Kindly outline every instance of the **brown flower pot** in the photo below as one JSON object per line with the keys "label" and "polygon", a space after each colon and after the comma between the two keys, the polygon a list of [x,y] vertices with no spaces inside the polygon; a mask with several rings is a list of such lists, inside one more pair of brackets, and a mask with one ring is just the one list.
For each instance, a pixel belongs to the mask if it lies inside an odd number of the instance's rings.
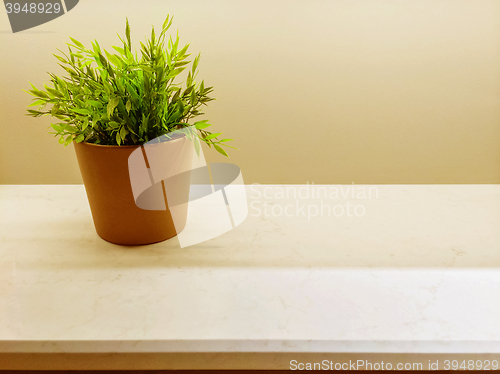
{"label": "brown flower pot", "polygon": [[[127,245],[139,245],[157,243],[178,235],[169,210],[147,210],[137,207],[135,202],[130,179],[128,161],[129,157],[133,151],[141,146],[115,146],[99,145],[83,142],[74,144],[77,157],[97,233],[102,239],[116,244]],[[186,138],[177,138],[164,143],[154,144],[155,147],[162,147],[159,151],[164,151],[168,147],[167,153],[175,154],[176,158],[186,165],[190,165],[193,153],[189,153],[189,147],[181,147]],[[177,189],[189,194],[189,178],[182,178]],[[180,233],[187,217],[187,203],[185,213],[179,220],[179,216],[176,212],[176,223]],[[167,169],[169,160],[165,159],[165,165]]]}

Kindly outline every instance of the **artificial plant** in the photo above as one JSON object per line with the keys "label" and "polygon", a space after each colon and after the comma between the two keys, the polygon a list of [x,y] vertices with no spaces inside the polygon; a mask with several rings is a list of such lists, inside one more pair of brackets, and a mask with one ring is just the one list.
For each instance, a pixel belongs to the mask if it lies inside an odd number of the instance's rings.
{"label": "artificial plant", "polygon": [[[114,53],[101,49],[96,39],[92,44],[92,49],[87,48],[80,42],[70,37],[72,43],[68,43],[68,55],[60,50],[61,55],[53,55],[60,61],[59,65],[69,74],[63,78],[49,72],[52,87],[44,84],[44,90],[38,89],[31,83],[32,90],[26,91],[36,97],[30,107],[38,105],[38,109],[28,109],[28,115],[36,117],[50,115],[60,121],[51,125],[54,135],[59,137],[59,142],[65,146],[73,142],[84,142],[106,145],[133,145],[142,144],[158,137],[179,129],[185,129],[187,136],[194,135],[195,149],[199,150],[200,144],[198,138],[213,147],[220,153],[227,156],[222,146],[231,147],[225,143],[233,139],[219,139],[220,133],[212,133],[206,129],[211,125],[205,120],[188,123],[195,117],[203,115],[201,108],[215,98],[209,97],[214,87],[206,87],[203,80],[199,83],[195,81],[200,54],[192,61],[187,60],[189,43],[180,49],[178,33],[174,41],[170,35],[166,46],[166,34],[172,23],[172,17],[167,16],[160,33],[157,37],[153,26],[150,39],[140,43],[140,55],[132,49],[129,23],[127,18],[125,32],[125,40],[119,36],[122,46],[113,46]],[[174,80],[192,63],[184,82],[178,83]]]}

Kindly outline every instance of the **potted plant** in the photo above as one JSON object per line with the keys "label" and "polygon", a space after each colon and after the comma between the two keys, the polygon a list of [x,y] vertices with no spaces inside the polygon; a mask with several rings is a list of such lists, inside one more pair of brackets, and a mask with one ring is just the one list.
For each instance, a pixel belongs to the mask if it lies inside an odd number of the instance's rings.
{"label": "potted plant", "polygon": [[[201,141],[227,157],[223,148],[230,139],[219,139],[220,133],[212,133],[206,129],[211,125],[205,120],[189,123],[192,119],[203,114],[201,108],[214,98],[209,96],[213,89],[195,81],[200,55],[189,62],[188,45],[180,48],[178,35],[174,40],[166,35],[172,23],[172,18],[168,15],[157,37],[153,26],[150,38],[142,43],[139,54],[132,49],[128,19],[126,23],[125,38],[120,38],[121,46],[114,46],[113,54],[102,49],[97,41],[92,42],[92,48],[87,48],[77,40],[70,38],[73,43],[68,43],[68,54],[54,55],[68,75],[62,77],[49,73],[52,86],[44,85],[44,89],[38,89],[33,85],[29,93],[35,97],[28,114],[34,117],[50,115],[59,121],[50,125],[54,135],[64,147],[73,142],[84,182],[96,230],[103,239],[117,244],[132,245],[147,244],[165,240],[177,234],[169,210],[145,210],[137,207],[132,194],[127,161],[132,152],[145,143],[176,130],[184,129],[198,152]],[[176,158],[188,163],[190,154],[182,154],[182,144],[187,137],[177,137],[157,145],[170,147],[170,152],[178,153]],[[176,83],[176,78],[192,63],[184,82]],[[179,188],[189,189],[189,182]]]}

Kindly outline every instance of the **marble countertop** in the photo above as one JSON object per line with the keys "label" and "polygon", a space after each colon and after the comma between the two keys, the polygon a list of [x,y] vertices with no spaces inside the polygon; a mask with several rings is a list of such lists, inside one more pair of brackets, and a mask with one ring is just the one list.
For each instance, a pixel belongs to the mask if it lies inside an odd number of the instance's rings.
{"label": "marble countertop", "polygon": [[224,235],[182,250],[175,238],[154,245],[135,247],[118,246],[104,241],[95,233],[84,189],[82,185],[44,185],[20,186],[0,185],[0,352],[371,352],[500,353],[500,185],[257,186],[248,186],[249,216],[240,226]]}

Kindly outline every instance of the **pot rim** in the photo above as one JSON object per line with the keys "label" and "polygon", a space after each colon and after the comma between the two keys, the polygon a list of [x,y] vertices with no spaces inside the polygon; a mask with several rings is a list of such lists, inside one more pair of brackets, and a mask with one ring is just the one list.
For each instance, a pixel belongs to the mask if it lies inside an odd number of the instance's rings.
{"label": "pot rim", "polygon": [[183,139],[187,136],[183,134],[175,138],[165,141],[157,143],[152,143],[148,144],[148,142],[139,144],[131,145],[106,145],[87,142],[83,141],[79,143],[74,143],[76,144],[92,146],[98,147],[109,148],[137,148],[145,145],[149,145],[162,144],[168,142],[174,141],[178,141]]}

